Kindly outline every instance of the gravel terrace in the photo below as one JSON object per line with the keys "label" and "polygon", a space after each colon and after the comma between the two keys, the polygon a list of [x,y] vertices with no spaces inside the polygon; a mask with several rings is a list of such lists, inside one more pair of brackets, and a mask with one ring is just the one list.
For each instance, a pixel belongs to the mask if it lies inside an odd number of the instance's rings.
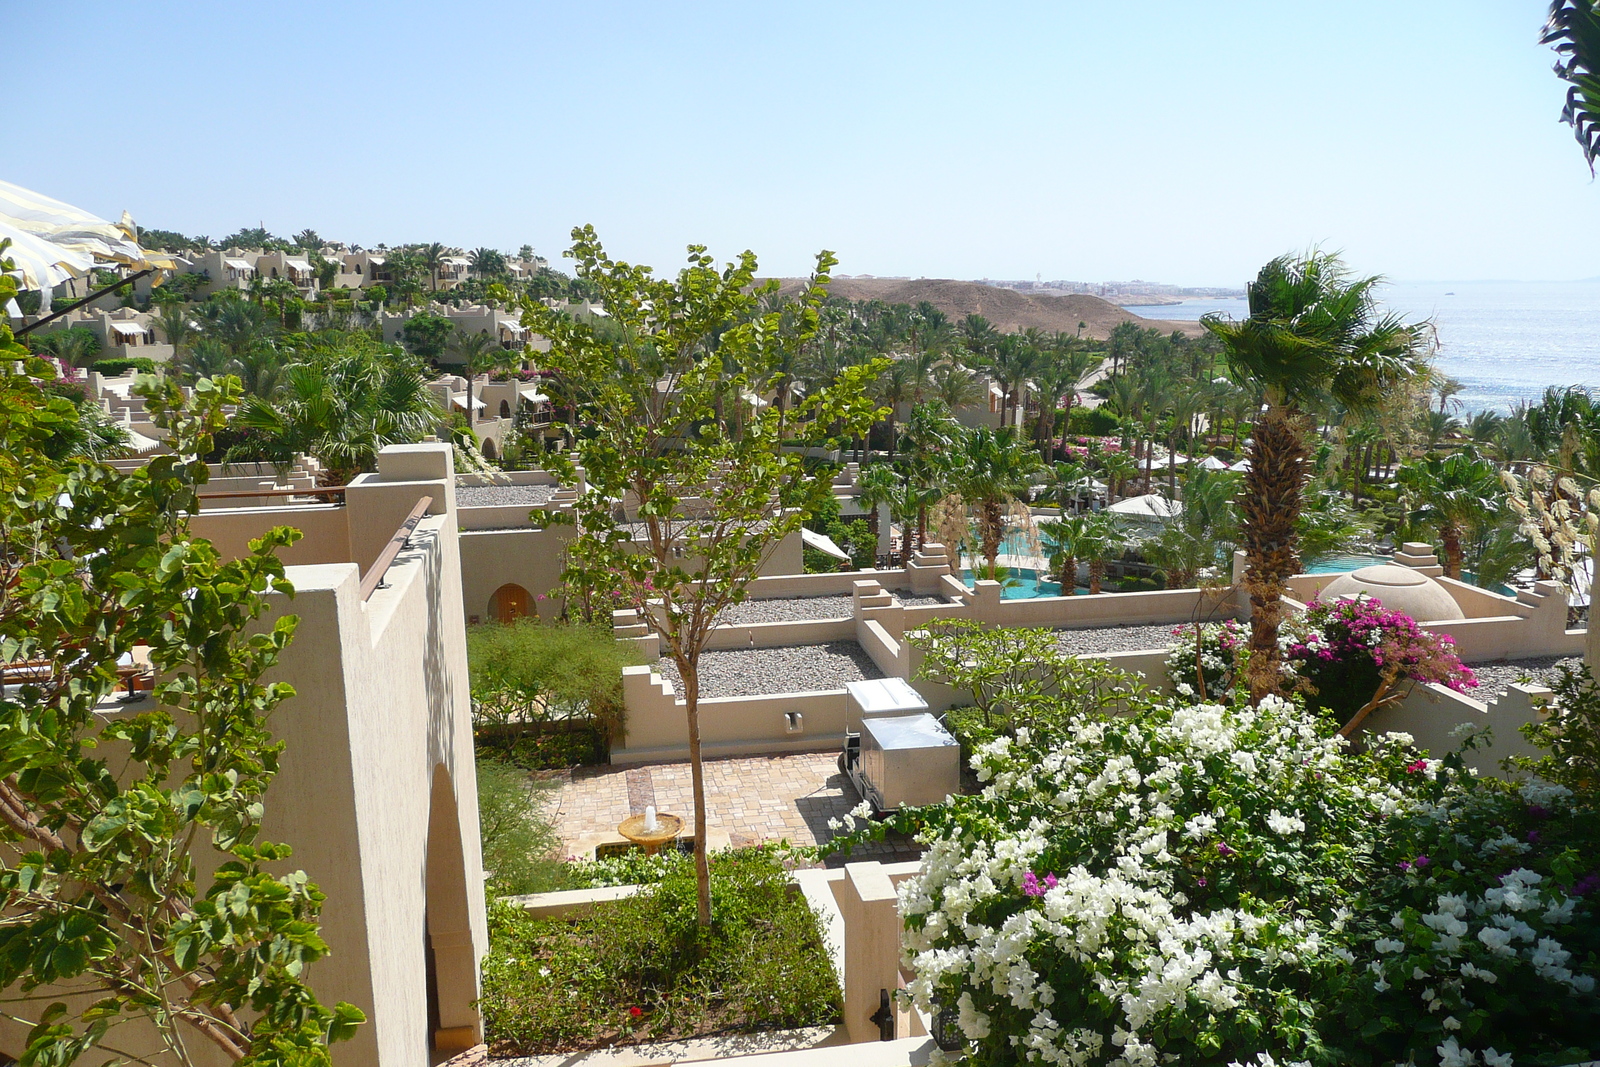
{"label": "gravel terrace", "polygon": [[785,599],[752,599],[731,607],[719,617],[718,624],[742,624],[850,618],[853,610],[853,597],[850,593]]}
{"label": "gravel terrace", "polygon": [[[853,594],[834,594],[795,598],[752,599],[728,609],[718,620],[719,625],[734,625],[758,623],[842,619],[853,617]],[[903,607],[948,603],[945,598],[938,596],[914,596],[907,594],[893,593]]]}
{"label": "gravel terrace", "polygon": [[1559,665],[1566,664],[1575,667],[1582,665],[1582,656],[1576,657],[1545,657],[1511,661],[1466,664],[1476,673],[1479,684],[1478,688],[1466,690],[1466,695],[1481,701],[1487,701],[1505,692],[1511,684],[1518,681],[1525,675],[1531,675],[1535,683],[1552,688],[1561,675]]}
{"label": "gravel terrace", "polygon": [[1127,626],[1059,631],[1057,638],[1057,647],[1064,652],[1075,654],[1139,651],[1170,648],[1177,642],[1172,632],[1176,624],[1169,623],[1159,625]]}
{"label": "gravel terrace", "polygon": [[464,486],[458,485],[456,489],[458,507],[475,507],[523,505],[531,507],[546,504],[556,492],[557,487],[553,485],[502,485]]}
{"label": "gravel terrace", "polygon": [[[700,688],[702,697],[724,697],[842,689],[847,682],[884,677],[864,650],[856,641],[837,641],[821,645],[706,651],[700,657]],[[663,657],[656,666],[658,672],[673,683],[675,694],[682,695],[681,679],[671,658]]]}

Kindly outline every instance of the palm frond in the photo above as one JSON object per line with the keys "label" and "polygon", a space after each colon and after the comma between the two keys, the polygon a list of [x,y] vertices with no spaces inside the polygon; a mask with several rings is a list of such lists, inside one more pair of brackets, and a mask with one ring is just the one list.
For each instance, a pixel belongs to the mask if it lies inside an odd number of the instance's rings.
{"label": "palm frond", "polygon": [[1591,0],[1552,0],[1548,19],[1540,38],[1541,43],[1552,45],[1558,56],[1554,69],[1557,75],[1569,84],[1562,120],[1573,127],[1574,133],[1593,175],[1597,157],[1600,157],[1600,5]]}

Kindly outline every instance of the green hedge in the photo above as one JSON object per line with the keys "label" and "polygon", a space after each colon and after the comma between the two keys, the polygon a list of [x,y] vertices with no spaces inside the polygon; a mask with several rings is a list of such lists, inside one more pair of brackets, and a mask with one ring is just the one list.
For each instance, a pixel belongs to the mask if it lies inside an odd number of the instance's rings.
{"label": "green hedge", "polygon": [[1074,407],[1068,417],[1067,430],[1070,435],[1089,436],[1105,436],[1116,432],[1118,428],[1118,419],[1111,413],[1101,408]]}
{"label": "green hedge", "polygon": [[107,377],[119,377],[131,368],[146,373],[155,373],[158,365],[149,357],[133,357],[131,358],[101,360],[91,364],[88,369]]}

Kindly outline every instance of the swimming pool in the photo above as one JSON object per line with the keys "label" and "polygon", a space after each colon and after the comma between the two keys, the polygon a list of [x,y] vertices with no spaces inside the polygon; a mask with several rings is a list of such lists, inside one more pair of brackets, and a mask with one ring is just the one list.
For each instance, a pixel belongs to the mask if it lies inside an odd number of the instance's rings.
{"label": "swimming pool", "polygon": [[1392,563],[1392,556],[1356,553],[1344,553],[1325,557],[1307,567],[1304,573],[1315,574],[1344,573],[1365,567]]}
{"label": "swimming pool", "polygon": [[[1062,595],[1060,583],[1045,577],[1042,581],[1037,570],[1027,568],[1010,568],[1007,577],[1018,584],[1006,584],[1002,589],[1002,599],[1027,599],[1039,597],[1053,597]],[[963,582],[970,589],[975,584],[971,570],[963,570],[961,576]],[[1078,587],[1076,592],[1080,594],[1087,593],[1087,587]]]}

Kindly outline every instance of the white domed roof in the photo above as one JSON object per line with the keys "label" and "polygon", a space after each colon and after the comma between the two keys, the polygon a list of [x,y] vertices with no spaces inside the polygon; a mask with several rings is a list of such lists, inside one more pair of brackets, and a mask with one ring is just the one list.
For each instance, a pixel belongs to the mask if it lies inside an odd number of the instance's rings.
{"label": "white domed roof", "polygon": [[1465,619],[1463,610],[1445,588],[1430,578],[1409,567],[1394,565],[1380,565],[1366,567],[1337,577],[1320,591],[1320,600],[1352,599],[1363,593],[1380,601],[1384,609],[1403,612],[1419,622],[1449,621]]}

